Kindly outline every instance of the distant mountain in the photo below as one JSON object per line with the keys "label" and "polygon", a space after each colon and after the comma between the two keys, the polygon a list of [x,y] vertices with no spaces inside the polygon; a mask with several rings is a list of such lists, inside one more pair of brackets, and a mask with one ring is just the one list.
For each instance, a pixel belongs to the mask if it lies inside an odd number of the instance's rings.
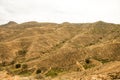
{"label": "distant mountain", "polygon": [[66,22],[61,24],[53,23],[42,23],[31,21],[33,22],[28,22],[20,24],[16,24],[18,23],[11,21],[5,25],[1,25],[0,30],[0,79],[5,79],[5,77],[1,76],[2,73],[6,73],[5,76],[10,76],[6,79],[11,78],[12,80],[12,76],[16,76],[20,78],[26,78],[24,77],[36,79],[55,80],[60,80],[64,79],[71,80],[75,79],[78,80],[94,80],[91,78],[95,78],[96,80],[104,78],[107,80],[120,79],[120,47],[120,26],[119,24],[107,23],[102,21],[98,21],[94,23],[72,23]]}
{"label": "distant mountain", "polygon": [[4,27],[8,26],[6,27],[11,26],[17,25],[17,23],[13,21],[10,21],[6,24],[0,25],[1,27],[6,26]]}

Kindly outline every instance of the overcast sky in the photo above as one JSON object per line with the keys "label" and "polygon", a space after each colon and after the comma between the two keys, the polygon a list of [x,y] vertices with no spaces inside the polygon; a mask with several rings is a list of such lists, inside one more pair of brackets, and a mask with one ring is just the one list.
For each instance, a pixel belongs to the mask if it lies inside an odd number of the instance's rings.
{"label": "overcast sky", "polygon": [[106,21],[107,22],[120,23],[120,0],[0,0],[0,24],[7,23],[5,22],[11,21],[15,21],[19,23],[24,22],[30,21],[47,22],[55,22],[59,23],[64,22],[74,22],[78,23],[85,22],[94,22],[100,20]]}

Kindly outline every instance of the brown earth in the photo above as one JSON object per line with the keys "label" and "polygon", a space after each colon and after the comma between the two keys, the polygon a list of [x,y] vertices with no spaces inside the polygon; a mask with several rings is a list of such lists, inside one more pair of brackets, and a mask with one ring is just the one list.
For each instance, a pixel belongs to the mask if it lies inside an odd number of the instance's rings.
{"label": "brown earth", "polygon": [[[1,75],[0,80],[4,80],[8,79],[15,80],[12,78],[17,76],[18,80],[25,80],[21,78],[26,78],[26,80],[31,80],[27,78],[42,80],[42,79],[51,80],[111,80],[120,79],[120,25],[118,24],[108,23],[100,21],[93,23],[70,23],[66,22],[61,24],[53,23],[40,23],[32,21],[33,22],[28,22],[20,24],[18,24],[12,21],[7,24],[3,25],[0,26],[0,77]],[[8,78],[5,77],[7,76]]]}

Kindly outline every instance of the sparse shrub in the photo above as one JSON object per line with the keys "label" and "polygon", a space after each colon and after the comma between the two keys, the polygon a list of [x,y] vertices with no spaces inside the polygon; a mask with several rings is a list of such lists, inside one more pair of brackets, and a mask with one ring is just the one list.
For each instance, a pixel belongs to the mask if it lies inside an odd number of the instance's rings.
{"label": "sparse shrub", "polygon": [[2,61],[1,65],[4,66],[6,66],[6,62],[4,61]]}
{"label": "sparse shrub", "polygon": [[113,79],[111,80],[119,80],[120,78],[120,72],[115,72],[107,74]]}
{"label": "sparse shrub", "polygon": [[26,56],[25,55],[27,52],[27,50],[19,50],[18,53],[18,55],[22,56]]}
{"label": "sparse shrub", "polygon": [[25,76],[29,76],[33,73],[32,72],[28,70],[23,70],[25,71],[21,71],[18,75]]}
{"label": "sparse shrub", "polygon": [[0,70],[1,71],[5,70],[1,67]]}
{"label": "sparse shrub", "polygon": [[91,62],[90,58],[86,58],[88,59],[85,59],[85,64],[83,65],[84,69],[86,69],[90,68],[95,67],[95,65],[91,63]]}
{"label": "sparse shrub", "polygon": [[26,64],[22,64],[22,69],[27,69],[28,65]]}
{"label": "sparse shrub", "polygon": [[102,59],[100,60],[103,64],[109,62],[111,61],[108,59]]}
{"label": "sparse shrub", "polygon": [[66,41],[65,40],[60,43],[65,43]]}
{"label": "sparse shrub", "polygon": [[38,69],[36,70],[36,74],[38,74],[42,72],[40,71],[42,70]]}
{"label": "sparse shrub", "polygon": [[102,37],[99,37],[99,39],[102,39]]}
{"label": "sparse shrub", "polygon": [[105,63],[110,62],[112,60],[106,59],[102,59],[95,57],[94,58],[94,59],[99,61],[104,64]]}
{"label": "sparse shrub", "polygon": [[94,43],[89,43],[89,46],[96,44]]}
{"label": "sparse shrub", "polygon": [[36,76],[35,74],[35,79],[43,79],[44,78],[43,75],[39,74],[37,74]]}
{"label": "sparse shrub", "polygon": [[49,72],[45,75],[48,76],[54,77],[58,75],[58,73],[52,70],[48,71]]}
{"label": "sparse shrub", "polygon": [[92,64],[91,64],[87,64],[83,65],[84,69],[88,69],[94,67],[96,66]]}
{"label": "sparse shrub", "polygon": [[11,65],[15,64],[15,60],[14,60],[10,62]]}
{"label": "sparse shrub", "polygon": [[77,68],[76,71],[80,71],[80,68]]}
{"label": "sparse shrub", "polygon": [[14,69],[10,71],[8,72],[10,72],[14,75],[18,75],[21,71],[21,69]]}
{"label": "sparse shrub", "polygon": [[16,69],[21,68],[21,63],[20,65],[19,63],[15,65],[15,67]]}
{"label": "sparse shrub", "polygon": [[53,77],[57,76],[59,73],[63,72],[63,70],[58,68],[53,68],[44,75]]}
{"label": "sparse shrub", "polygon": [[90,60],[89,59],[85,59],[85,63],[88,64],[90,63]]}

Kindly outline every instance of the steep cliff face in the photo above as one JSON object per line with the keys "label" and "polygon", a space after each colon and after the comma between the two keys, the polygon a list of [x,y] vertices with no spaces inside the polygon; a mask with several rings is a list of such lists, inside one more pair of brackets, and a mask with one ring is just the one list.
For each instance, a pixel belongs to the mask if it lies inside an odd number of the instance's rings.
{"label": "steep cliff face", "polygon": [[38,75],[38,74],[46,77],[49,76],[56,76],[60,74],[69,72],[74,71],[80,73],[81,71],[84,72],[89,69],[90,69],[94,68],[98,66],[103,66],[103,68],[105,63],[108,67],[110,62],[110,65],[114,63],[114,61],[120,61],[120,25],[118,24],[107,23],[100,21],[93,23],[78,23],[80,24],[68,23],[66,22],[62,24],[50,23],[40,23],[36,22],[32,21],[34,22],[30,22],[19,24],[18,24],[14,22],[9,22],[8,24],[2,25],[0,27],[0,65],[1,71],[6,71],[10,74],[15,75],[30,76],[34,74],[34,75]]}

